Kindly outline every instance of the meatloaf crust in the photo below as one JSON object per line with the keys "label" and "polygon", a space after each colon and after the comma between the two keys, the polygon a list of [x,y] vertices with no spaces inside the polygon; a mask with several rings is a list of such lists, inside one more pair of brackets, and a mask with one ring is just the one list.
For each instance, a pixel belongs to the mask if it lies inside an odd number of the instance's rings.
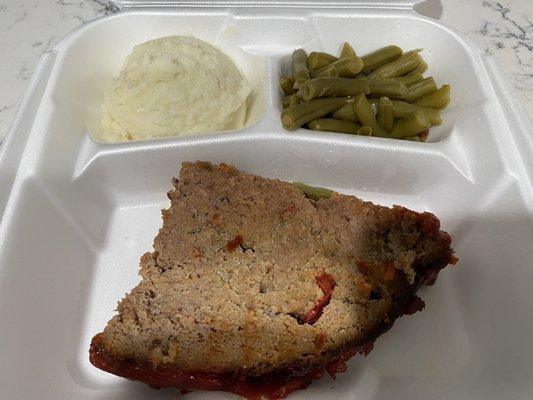
{"label": "meatloaf crust", "polygon": [[354,197],[335,193],[329,198],[316,201],[306,198],[300,190],[286,182],[243,173],[228,164],[183,163],[179,178],[169,196],[172,206],[163,212],[163,225],[154,241],[154,252],[143,255],[140,265],[141,282],[119,302],[117,314],[91,342],[90,361],[103,370],[158,387],[174,386],[184,390],[226,390],[251,398],[282,398],[292,391],[306,387],[326,370],[332,375],[345,369],[344,362],[357,352],[366,354],[377,336],[389,329],[400,315],[421,309],[423,302],[414,295],[420,284],[434,282],[440,269],[455,261],[449,235],[441,231],[438,219],[430,213],[419,213],[397,206],[388,209]]}

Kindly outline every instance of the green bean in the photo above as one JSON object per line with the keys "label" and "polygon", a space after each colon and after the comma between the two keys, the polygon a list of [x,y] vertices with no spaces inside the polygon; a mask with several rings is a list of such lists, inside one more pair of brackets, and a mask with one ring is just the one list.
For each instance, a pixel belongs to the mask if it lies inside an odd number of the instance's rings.
{"label": "green bean", "polygon": [[389,137],[389,134],[382,128],[378,124],[371,106],[364,94],[360,94],[354,99],[353,106],[354,112],[360,122],[364,126],[368,126],[372,129],[372,133],[374,136],[385,137]]}
{"label": "green bean", "polygon": [[423,78],[424,77],[420,74],[410,74],[400,77],[390,78],[396,81],[398,81],[408,86],[422,80]]}
{"label": "green bean", "polygon": [[282,90],[285,95],[290,95],[296,93],[297,90],[293,88],[294,84],[294,82],[291,78],[287,77],[281,77],[280,80],[280,85]]}
{"label": "green bean", "polygon": [[381,97],[381,98],[378,104],[377,117],[377,122],[385,131],[390,132],[392,128],[394,119],[393,112],[393,106],[391,101],[386,97]]}
{"label": "green bean", "polygon": [[422,111],[428,118],[432,126],[433,125],[441,125],[442,121],[439,110],[427,107],[420,106],[408,103],[402,101],[398,101],[392,100],[394,117],[397,118],[405,118],[410,116],[417,111]]}
{"label": "green bean", "polygon": [[292,95],[287,95],[289,96],[284,96],[282,100],[282,108],[284,109],[290,106],[291,98]]}
{"label": "green bean", "polygon": [[325,69],[317,70],[312,70],[311,73],[311,77],[312,79],[320,77],[339,77],[339,73],[338,69],[334,66],[330,66],[323,68]]}
{"label": "green bean", "polygon": [[357,134],[363,136],[372,136],[372,128],[368,126],[363,126],[358,130]]}
{"label": "green bean", "polygon": [[306,52],[302,49],[298,49],[293,52],[292,57],[292,71],[294,84],[294,88],[298,89],[301,84],[310,78],[307,56]]}
{"label": "green bean", "polygon": [[293,105],[301,103],[301,99],[295,94],[292,95],[286,96],[285,96],[282,101],[283,108],[286,108]]}
{"label": "green bean", "polygon": [[336,118],[323,118],[321,119],[317,119],[310,122],[308,124],[309,129],[321,131],[326,131],[352,134],[356,134],[361,127],[358,123],[335,119]]}
{"label": "green bean", "polygon": [[421,98],[415,101],[414,104],[417,105],[439,109],[443,109],[449,104],[450,100],[450,85],[445,84],[441,88],[436,91]]}
{"label": "green bean", "polygon": [[352,105],[353,107],[354,113],[359,121],[360,121],[362,125],[366,125],[372,127],[376,124],[375,121],[375,116],[371,106],[364,94],[361,94],[356,97]]}
{"label": "green bean", "polygon": [[391,133],[392,137],[400,139],[416,135],[428,129],[431,125],[427,117],[422,111],[417,111],[409,117],[405,119],[400,119],[395,122],[392,128]]}
{"label": "green bean", "polygon": [[351,103],[347,103],[339,109],[332,114],[332,117],[337,119],[354,122],[359,122],[355,114],[354,115],[353,107]]}
{"label": "green bean", "polygon": [[411,71],[415,69],[419,64],[421,59],[418,54],[422,49],[417,49],[404,53],[402,56],[395,60],[382,65],[374,70],[369,74],[369,78],[390,78],[402,76]]}
{"label": "green bean", "polygon": [[314,72],[314,77],[334,76],[345,77],[347,78],[354,77],[361,72],[363,66],[362,61],[359,57],[352,57],[342,58],[323,68]]}
{"label": "green bean", "polygon": [[428,68],[428,64],[421,58],[419,65],[413,70],[408,73],[408,75],[414,75],[418,74],[422,75]]}
{"label": "green bean", "polygon": [[334,98],[330,98],[316,99],[298,104],[290,106],[282,111],[281,116],[282,125],[289,130],[293,130],[315,119],[324,117],[326,115],[332,113],[342,107],[347,102],[351,99],[347,97],[338,97]]}
{"label": "green bean", "polygon": [[309,68],[313,70],[318,70],[329,65],[334,62],[338,60],[338,58],[330,54],[322,52],[311,52],[308,59],[309,63]]}
{"label": "green bean", "polygon": [[378,67],[384,64],[394,60],[400,57],[403,53],[402,49],[394,45],[390,45],[377,50],[373,52],[362,57],[363,64],[363,68],[362,72],[366,73],[373,70]]}
{"label": "green bean", "polygon": [[330,198],[334,192],[328,189],[323,188],[319,187],[310,186],[300,182],[293,182],[291,184],[301,191],[302,191],[305,196],[306,197],[316,201],[323,198]]}
{"label": "green bean", "polygon": [[437,87],[433,78],[429,77],[422,80],[413,84],[408,87],[408,92],[406,98],[406,102],[412,102],[420,98],[436,91]]}
{"label": "green bean", "polygon": [[351,45],[347,42],[344,42],[342,49],[340,53],[340,58],[355,57],[356,55],[355,51],[354,50]]}
{"label": "green bean", "polygon": [[302,101],[296,94],[292,94],[294,95],[291,95],[289,106],[290,104],[290,106],[302,103]]}
{"label": "green bean", "polygon": [[368,80],[364,78],[342,78],[325,77],[319,78],[311,79],[302,84],[297,93],[299,97],[306,101],[319,97],[331,97],[354,96],[361,93],[368,94],[370,90],[369,87]]}
{"label": "green bean", "polygon": [[370,94],[377,97],[386,96],[390,98],[397,99],[404,99],[408,92],[406,85],[398,81],[387,79],[382,80],[380,79],[369,79]]}

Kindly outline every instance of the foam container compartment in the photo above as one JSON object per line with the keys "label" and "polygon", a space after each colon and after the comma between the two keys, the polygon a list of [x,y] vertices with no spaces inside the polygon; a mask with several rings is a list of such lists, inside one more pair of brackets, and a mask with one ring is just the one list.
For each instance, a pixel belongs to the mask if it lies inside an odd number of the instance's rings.
{"label": "foam container compartment", "polygon": [[[123,2],[121,12],[89,23],[71,33],[42,57],[20,111],[0,152],[0,397],[4,399],[173,399],[180,396],[175,389],[156,390],[97,370],[87,361],[90,338],[101,330],[113,313],[118,300],[136,284],[139,256],[152,249],[152,241],[161,223],[160,209],[168,207],[166,195],[182,161],[204,160],[230,163],[247,172],[327,187],[385,205],[400,204],[416,210],[434,212],[452,237],[459,264],[442,272],[434,288],[420,290],[427,310],[398,320],[393,329],[379,339],[368,358],[353,357],[346,373],[316,381],[309,389],[291,394],[290,399],[530,399],[532,395],[533,331],[533,151],[531,122],[515,99],[498,66],[462,35],[435,21],[417,14],[409,1],[370,2],[216,2],[194,3]],[[279,73],[294,48],[337,52],[344,40],[350,41],[360,55],[392,42],[406,49],[421,47],[437,84],[451,83],[454,100],[443,114],[444,124],[431,129],[428,144],[303,130],[285,132],[280,123]],[[221,45],[233,57],[257,89],[252,116],[244,130],[168,139],[116,144],[99,143],[88,134],[105,87],[135,44],[170,34],[192,34],[201,39]],[[193,392],[187,399],[230,399],[236,396],[224,393]]]}

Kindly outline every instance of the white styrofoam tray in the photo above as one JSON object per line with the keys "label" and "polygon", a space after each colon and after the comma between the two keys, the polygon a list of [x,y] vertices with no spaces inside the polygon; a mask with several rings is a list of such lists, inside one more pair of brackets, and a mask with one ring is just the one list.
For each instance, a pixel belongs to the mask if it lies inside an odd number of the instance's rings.
{"label": "white styrofoam tray", "polygon": [[[528,399],[532,398],[533,328],[533,151],[530,121],[511,95],[499,69],[479,49],[451,29],[415,13],[408,2],[398,1],[370,9],[364,2],[296,5],[251,7],[184,5],[172,7],[130,9],[90,23],[71,33],[42,58],[29,91],[0,155],[0,399],[172,399],[178,395],[175,389],[156,391],[97,370],[87,361],[90,338],[103,328],[123,294],[137,283],[138,257],[148,250],[161,223],[160,209],[168,206],[165,195],[183,160],[225,161],[252,173],[329,187],[386,205],[395,203],[435,213],[451,236],[460,261],[457,267],[444,270],[434,287],[420,291],[426,303],[426,311],[399,320],[391,331],[377,341],[374,351],[365,359],[357,356],[335,381],[325,377],[291,399]],[[301,130],[288,133],[280,127],[279,71],[295,47],[335,52],[346,39],[362,54],[392,42],[406,49],[424,47],[423,54],[439,84],[447,82],[453,86],[453,101],[443,116],[446,123],[431,130],[429,144]],[[121,144],[101,144],[86,134],[93,114],[101,103],[103,90],[133,46],[147,39],[174,34],[191,34],[210,42],[225,43],[258,90],[254,121],[242,131]],[[186,398],[234,398],[229,394],[196,392]]]}

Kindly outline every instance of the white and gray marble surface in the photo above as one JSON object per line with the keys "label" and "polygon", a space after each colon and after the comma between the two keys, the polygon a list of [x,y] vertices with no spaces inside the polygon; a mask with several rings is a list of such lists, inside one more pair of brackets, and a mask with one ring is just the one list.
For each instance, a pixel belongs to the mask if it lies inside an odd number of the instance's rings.
{"label": "white and gray marble surface", "polygon": [[[104,0],[0,0],[0,140],[5,135],[22,98],[40,55],[72,29],[90,20],[117,11]],[[462,31],[488,53],[494,55],[516,89],[519,99],[525,106],[529,114],[533,118],[533,0],[429,0],[417,7],[419,12],[440,20]]]}

